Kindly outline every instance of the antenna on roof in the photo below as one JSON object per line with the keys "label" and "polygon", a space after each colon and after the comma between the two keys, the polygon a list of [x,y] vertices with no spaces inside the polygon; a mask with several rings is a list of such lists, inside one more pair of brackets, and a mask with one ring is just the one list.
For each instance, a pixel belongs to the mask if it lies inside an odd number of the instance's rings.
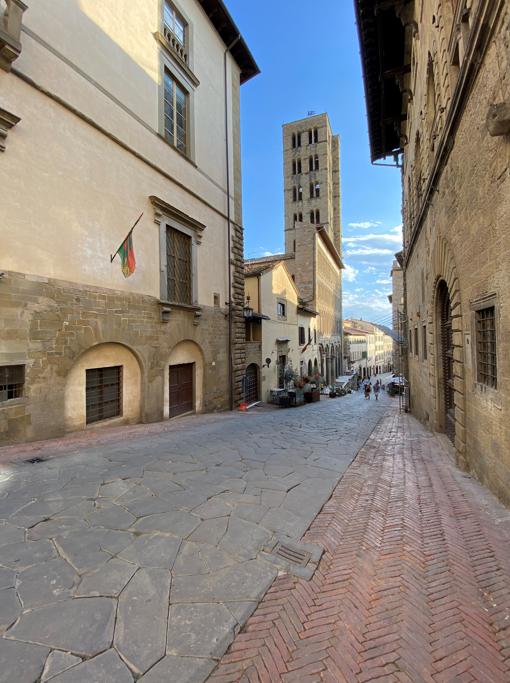
{"label": "antenna on roof", "polygon": [[313,116],[317,113],[314,111],[308,111],[308,116],[311,117],[309,116]]}

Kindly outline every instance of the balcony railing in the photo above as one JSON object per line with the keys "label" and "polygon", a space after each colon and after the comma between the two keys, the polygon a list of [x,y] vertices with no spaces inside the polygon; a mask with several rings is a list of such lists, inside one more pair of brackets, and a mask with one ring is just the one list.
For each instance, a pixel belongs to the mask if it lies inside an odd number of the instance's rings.
{"label": "balcony railing", "polygon": [[165,25],[164,28],[164,36],[166,40],[179,59],[184,62],[185,66],[189,66],[188,61],[189,61],[188,54],[184,46],[169,27]]}

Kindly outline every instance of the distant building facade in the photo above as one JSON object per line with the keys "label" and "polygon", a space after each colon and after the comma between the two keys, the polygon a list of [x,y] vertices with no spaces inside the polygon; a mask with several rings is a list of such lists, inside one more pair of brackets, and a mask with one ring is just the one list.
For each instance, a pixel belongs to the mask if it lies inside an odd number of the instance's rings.
{"label": "distant building facade", "polygon": [[348,328],[350,334],[353,330],[366,333],[367,355],[365,362],[360,365],[362,376],[379,374],[388,372],[392,370],[393,348],[393,339],[378,326],[368,321],[361,319],[347,318],[344,322],[344,326]]}
{"label": "distant building facade", "polygon": [[508,372],[510,312],[508,306],[510,191],[509,155],[510,115],[509,39],[510,7],[509,0],[447,0],[441,3],[417,1],[377,7],[377,1],[356,0],[357,17],[366,90],[372,160],[403,154],[404,271],[406,286],[407,341],[412,412],[432,431],[447,434],[460,467],[470,471],[506,505],[510,507],[510,392],[507,379]]}
{"label": "distant building facade", "polygon": [[[245,366],[244,287],[240,128],[240,86],[259,71],[223,2],[145,0],[144,4],[118,0],[107,12],[101,0],[67,3],[65,13],[51,3],[31,3],[23,15],[23,2],[0,3],[0,184],[2,191],[0,310],[0,444],[58,437],[65,433],[175,417],[184,413],[226,410],[240,400]],[[127,279],[121,272],[119,256],[110,260],[139,215],[143,214],[132,236],[137,269]]]}
{"label": "distant building facade", "polygon": [[317,362],[318,352],[316,321],[317,315],[314,310],[299,304],[299,291],[286,266],[287,261],[270,261],[261,263],[254,259],[245,262],[245,286],[246,296],[253,311],[252,315],[246,319],[246,375],[247,381],[246,398],[249,403],[258,400],[267,401],[269,390],[277,388],[281,385],[279,368],[290,364],[301,375],[318,370]]}

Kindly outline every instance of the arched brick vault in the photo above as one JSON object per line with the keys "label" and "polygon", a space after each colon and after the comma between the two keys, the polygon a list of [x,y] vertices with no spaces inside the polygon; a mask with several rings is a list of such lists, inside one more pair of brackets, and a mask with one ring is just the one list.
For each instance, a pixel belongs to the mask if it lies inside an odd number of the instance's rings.
{"label": "arched brick vault", "polygon": [[441,347],[440,320],[438,313],[438,291],[440,282],[444,281],[447,285],[451,304],[453,324],[454,365],[453,369],[454,375],[456,431],[455,445],[460,461],[465,461],[466,457],[464,351],[462,327],[462,313],[460,287],[453,251],[448,241],[438,235],[430,256],[430,272],[432,285],[427,313],[428,351],[428,362],[431,400],[434,416],[434,426],[437,430],[442,420],[440,415],[442,386]]}

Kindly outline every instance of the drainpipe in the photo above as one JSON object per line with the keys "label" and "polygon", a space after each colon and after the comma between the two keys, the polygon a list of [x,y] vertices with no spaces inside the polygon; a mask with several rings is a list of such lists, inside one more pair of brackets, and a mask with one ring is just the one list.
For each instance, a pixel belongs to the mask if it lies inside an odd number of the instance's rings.
{"label": "drainpipe", "polygon": [[233,354],[232,350],[233,342],[233,316],[232,289],[231,238],[231,218],[230,195],[230,173],[229,150],[228,88],[227,79],[227,55],[234,46],[241,39],[240,33],[235,40],[228,46],[224,52],[224,69],[225,111],[226,156],[226,172],[227,180],[226,184],[227,198],[227,225],[228,257],[227,261],[228,267],[228,295],[229,317],[228,342],[229,384],[229,400],[230,410],[233,411]]}

